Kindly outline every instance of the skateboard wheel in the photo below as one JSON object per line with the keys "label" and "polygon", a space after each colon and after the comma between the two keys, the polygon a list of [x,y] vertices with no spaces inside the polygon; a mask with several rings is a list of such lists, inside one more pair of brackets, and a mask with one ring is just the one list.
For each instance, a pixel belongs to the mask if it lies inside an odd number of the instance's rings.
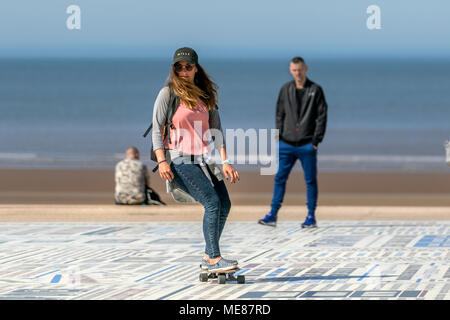
{"label": "skateboard wheel", "polygon": [[237,283],[240,284],[244,284],[245,282],[245,276],[243,275],[238,275],[237,278]]}
{"label": "skateboard wheel", "polygon": [[218,275],[218,283],[221,284],[225,284],[226,282],[226,276],[225,274],[222,274]]}
{"label": "skateboard wheel", "polygon": [[208,274],[206,273],[200,273],[199,278],[201,282],[207,282],[208,280]]}

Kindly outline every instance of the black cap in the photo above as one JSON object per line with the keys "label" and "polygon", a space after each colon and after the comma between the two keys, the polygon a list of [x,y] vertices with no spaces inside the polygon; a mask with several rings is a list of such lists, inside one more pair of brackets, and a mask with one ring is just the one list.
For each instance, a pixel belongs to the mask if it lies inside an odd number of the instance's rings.
{"label": "black cap", "polygon": [[198,55],[192,48],[184,47],[176,50],[173,57],[173,64],[177,63],[178,62],[183,61],[187,62],[191,64],[198,64]]}

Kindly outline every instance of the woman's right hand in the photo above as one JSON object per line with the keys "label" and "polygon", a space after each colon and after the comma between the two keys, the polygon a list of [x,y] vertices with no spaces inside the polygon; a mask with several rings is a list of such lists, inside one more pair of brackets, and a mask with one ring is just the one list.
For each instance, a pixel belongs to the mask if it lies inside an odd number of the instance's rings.
{"label": "woman's right hand", "polygon": [[170,166],[167,162],[163,162],[158,165],[158,169],[160,174],[160,177],[163,179],[168,180],[171,182],[173,180],[174,176],[170,168]]}

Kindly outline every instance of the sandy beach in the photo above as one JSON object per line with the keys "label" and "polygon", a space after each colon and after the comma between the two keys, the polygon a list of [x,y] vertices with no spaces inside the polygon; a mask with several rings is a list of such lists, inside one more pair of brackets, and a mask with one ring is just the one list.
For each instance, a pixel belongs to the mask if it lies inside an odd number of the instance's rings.
{"label": "sandy beach", "polygon": [[[322,172],[319,176],[319,205],[340,206],[450,206],[450,174],[412,173],[365,173],[361,172],[341,173],[334,173]],[[114,182],[114,170],[87,170],[75,169],[71,170],[55,169],[0,169],[0,204],[113,204]],[[226,182],[231,200],[233,205],[270,205],[272,193],[274,176],[263,176],[256,172],[250,172],[240,171],[240,182],[233,184]],[[284,205],[303,205],[305,201],[305,189],[302,172],[294,171],[288,181]],[[152,186],[168,204],[175,205],[170,195],[165,192],[165,184],[157,173],[151,173],[150,177]]]}
{"label": "sandy beach", "polygon": [[[114,178],[114,170],[86,170],[38,169],[1,169],[0,174],[0,221],[6,221],[173,221],[202,220],[202,208],[199,204],[189,205],[177,204],[165,190],[164,183],[157,174],[151,174],[151,184],[157,191],[168,205],[167,207],[141,206],[113,206]],[[434,219],[445,220],[450,219],[450,174],[408,173],[332,173],[324,172],[319,174],[319,200],[317,214],[323,219],[350,219],[355,220],[366,219]],[[270,206],[274,176],[262,176],[257,172],[240,172],[241,180],[235,184],[227,183],[232,205],[230,220],[252,221],[265,214]],[[288,184],[286,196],[279,216],[281,220],[299,220],[306,214],[305,201],[305,189],[302,172],[296,171],[291,174]]]}

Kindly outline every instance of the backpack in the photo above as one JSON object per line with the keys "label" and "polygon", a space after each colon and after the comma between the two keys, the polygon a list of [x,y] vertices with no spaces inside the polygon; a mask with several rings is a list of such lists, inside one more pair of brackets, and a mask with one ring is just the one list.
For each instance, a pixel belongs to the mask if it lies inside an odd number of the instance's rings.
{"label": "backpack", "polygon": [[[171,89],[170,90],[169,107],[167,113],[166,124],[165,124],[163,129],[162,140],[164,141],[166,136],[168,136],[169,142],[170,143],[171,142],[170,137],[170,129],[174,127],[172,123],[172,119],[175,112],[178,106],[180,101],[179,97],[175,95]],[[150,150],[150,159],[155,162],[158,162],[157,159],[156,155],[153,148],[153,143]],[[145,132],[143,136],[144,138],[148,135],[151,130],[153,126],[152,122]],[[156,167],[152,169],[152,172],[156,172],[158,169],[158,165],[156,165]]]}
{"label": "backpack", "polygon": [[[169,107],[167,111],[167,119],[163,129],[162,138],[164,142],[166,135],[168,138],[170,144],[171,142],[170,133],[170,129],[175,129],[172,123],[172,119],[178,106],[180,102],[180,98],[170,89]],[[153,148],[153,143],[150,150],[150,159],[155,162],[158,162],[156,155]],[[144,139],[148,135],[151,130],[153,126],[152,122],[143,135]],[[209,110],[209,119],[210,125],[212,120],[211,114],[211,110]],[[156,172],[158,169],[158,164],[152,170],[152,172]],[[219,107],[216,105],[216,110]]]}

